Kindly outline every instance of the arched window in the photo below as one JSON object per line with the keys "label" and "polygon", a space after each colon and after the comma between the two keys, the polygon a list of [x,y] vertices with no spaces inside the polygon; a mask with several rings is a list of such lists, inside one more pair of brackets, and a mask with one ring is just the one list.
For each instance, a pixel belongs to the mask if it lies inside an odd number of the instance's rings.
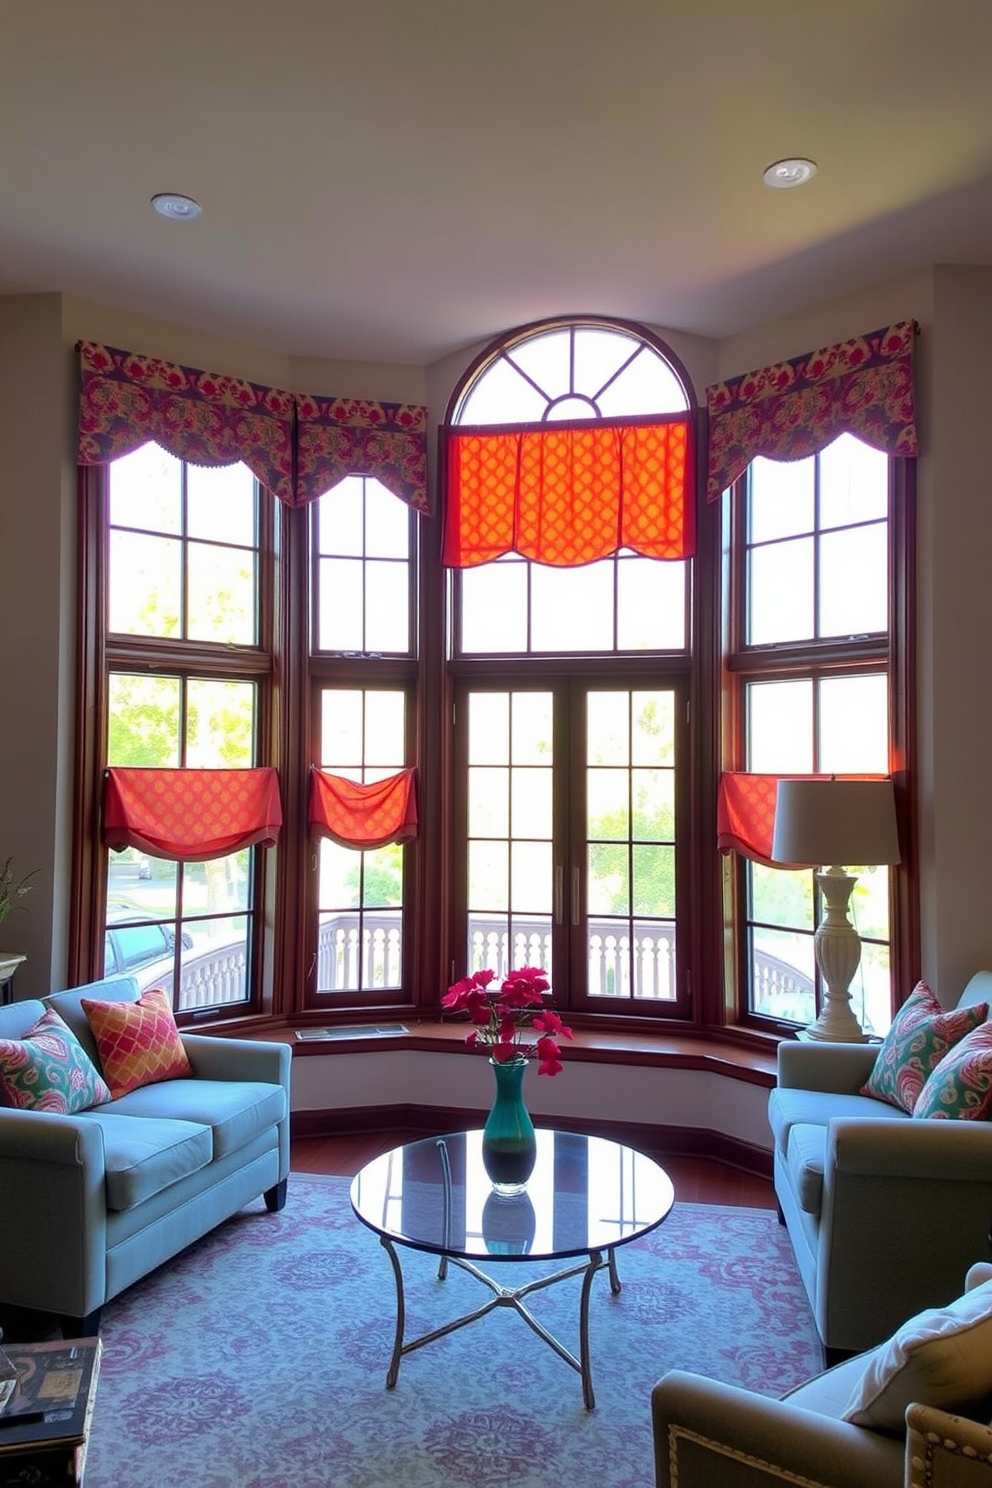
{"label": "arched window", "polygon": [[455,971],[540,964],[550,971],[557,1002],[574,1010],[680,1015],[688,1007],[678,928],[685,796],[695,498],[694,397],[687,376],[671,352],[644,328],[603,319],[585,318],[527,326],[488,346],[455,389],[442,435],[443,555],[450,572],[450,661],[455,699],[452,964]]}

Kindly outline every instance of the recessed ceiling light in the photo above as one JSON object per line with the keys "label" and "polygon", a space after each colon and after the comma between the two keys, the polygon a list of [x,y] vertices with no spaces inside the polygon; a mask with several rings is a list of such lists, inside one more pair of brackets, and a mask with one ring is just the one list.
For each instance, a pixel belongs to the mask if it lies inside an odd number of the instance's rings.
{"label": "recessed ceiling light", "polygon": [[202,212],[201,206],[192,198],[181,194],[173,193],[162,193],[154,195],[151,199],[151,205],[157,213],[173,220],[192,220],[200,216]]}
{"label": "recessed ceiling light", "polygon": [[817,164],[809,159],[796,157],[783,159],[772,163],[763,172],[763,181],[770,188],[785,189],[805,184],[817,173]]}

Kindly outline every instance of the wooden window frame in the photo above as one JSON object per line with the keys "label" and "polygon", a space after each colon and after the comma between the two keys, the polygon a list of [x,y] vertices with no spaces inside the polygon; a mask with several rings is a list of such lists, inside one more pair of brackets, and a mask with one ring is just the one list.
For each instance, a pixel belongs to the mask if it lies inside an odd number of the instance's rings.
{"label": "wooden window frame", "polygon": [[[890,956],[893,1014],[920,976],[920,933],[915,811],[913,806],[916,643],[915,620],[916,460],[889,456],[888,489],[888,621],[886,637],[745,646],[748,472],[736,481],[719,506],[722,598],[721,673],[721,767],[745,768],[745,693],[748,683],[772,678],[815,677],[885,670],[888,677],[890,754],[902,855],[901,862],[890,870]],[[745,869],[737,853],[729,853],[721,865],[723,938],[724,1016],[739,1030],[781,1037],[795,1034],[797,1024],[753,1013],[750,1007]]]}

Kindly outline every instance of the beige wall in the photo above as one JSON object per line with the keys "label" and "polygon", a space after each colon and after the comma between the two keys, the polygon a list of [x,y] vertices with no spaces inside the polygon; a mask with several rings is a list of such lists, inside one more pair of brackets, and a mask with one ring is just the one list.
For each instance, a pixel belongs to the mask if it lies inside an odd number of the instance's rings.
{"label": "beige wall", "polygon": [[992,498],[989,451],[990,401],[989,347],[992,343],[992,269],[939,268],[934,271],[934,307],[929,366],[931,383],[927,415],[928,479],[920,529],[920,607],[927,627],[921,629],[919,700],[922,750],[924,757],[919,806],[925,876],[922,903],[928,957],[924,968],[938,978],[937,990],[959,985],[974,968],[992,966],[992,868],[992,786],[988,776],[992,725],[990,592],[989,561],[992,556]]}
{"label": "beige wall", "polygon": [[[37,994],[64,983],[71,817],[75,595],[74,342],[84,337],[297,390],[401,401],[426,401],[437,424],[455,382],[481,347],[471,347],[427,369],[285,357],[259,348],[67,297],[43,295],[0,299],[0,593],[3,603],[0,674],[0,859],[13,852],[19,869],[41,868],[28,915],[17,915],[0,929],[0,949],[26,950],[31,960],[18,977],[18,995]],[[923,449],[919,473],[919,810],[923,892],[924,972],[949,1001],[973,968],[992,965],[992,919],[986,905],[992,798],[981,787],[991,705],[985,683],[987,555],[992,547],[992,502],[986,498],[984,371],[992,328],[992,269],[937,268],[881,284],[719,343],[661,330],[685,364],[702,399],[707,383],[905,318],[919,321],[918,392]]]}
{"label": "beige wall", "polygon": [[[600,1120],[621,1123],[651,1123],[713,1133],[756,1150],[771,1150],[771,1138],[767,1118],[767,1091],[763,1086],[726,1078],[716,1072],[568,1062],[567,1070],[555,1079],[541,1078],[533,1071],[527,1075],[527,1107],[533,1116],[563,1120],[595,1114]],[[490,1092],[491,1080],[478,1057],[408,1051],[304,1057],[293,1062],[292,1112],[360,1109],[405,1104],[447,1107],[455,1111],[480,1110]]]}
{"label": "beige wall", "polygon": [[72,788],[72,692],[75,668],[75,474],[71,456],[70,370],[62,349],[60,296],[0,298],[0,654],[0,862],[13,853],[17,875],[39,869],[28,903],[30,914],[13,914],[0,928],[0,948],[29,954],[28,966],[18,974],[18,991],[64,985],[68,916],[68,874]]}

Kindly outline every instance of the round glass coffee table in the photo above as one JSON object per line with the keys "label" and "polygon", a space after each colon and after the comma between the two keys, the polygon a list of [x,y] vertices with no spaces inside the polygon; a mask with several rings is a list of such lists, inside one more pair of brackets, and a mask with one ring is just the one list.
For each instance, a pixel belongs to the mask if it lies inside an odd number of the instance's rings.
{"label": "round glass coffee table", "polygon": [[[622,1291],[616,1263],[616,1249],[659,1227],[674,1206],[674,1190],[670,1178],[655,1161],[632,1148],[608,1139],[538,1128],[536,1165],[524,1193],[508,1199],[495,1194],[481,1160],[481,1129],[416,1141],[393,1149],[365,1165],[352,1180],[351,1203],[356,1216],[378,1236],[392,1263],[397,1297],[396,1332],[385,1386],[395,1387],[402,1356],[481,1318],[496,1307],[512,1307],[538,1336],[581,1375],[585,1409],[594,1408],[589,1345],[589,1299],[595,1272],[607,1267],[613,1296]],[[438,1279],[445,1280],[449,1262],[471,1274],[494,1294],[482,1306],[419,1337],[406,1341],[404,1287],[397,1246],[439,1255]],[[525,1303],[529,1294],[581,1273],[578,1354],[573,1354],[536,1318]],[[515,1288],[504,1287],[485,1272],[477,1262],[559,1261],[582,1257],[581,1261]]]}

